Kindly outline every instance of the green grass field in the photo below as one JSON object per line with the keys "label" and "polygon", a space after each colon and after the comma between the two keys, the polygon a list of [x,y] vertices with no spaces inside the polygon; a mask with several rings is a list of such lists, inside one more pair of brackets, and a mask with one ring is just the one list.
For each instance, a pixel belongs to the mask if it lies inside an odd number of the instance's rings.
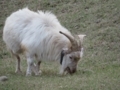
{"label": "green grass field", "polygon": [[[1,0],[0,3],[0,76],[5,75],[9,78],[8,81],[4,82],[0,82],[0,90],[120,90],[120,5],[120,1],[118,0]],[[85,39],[84,40],[84,47],[85,49],[84,56],[78,65],[78,72],[72,75],[60,76],[57,74],[59,70],[60,65],[54,62],[43,62],[41,66],[42,74],[41,76],[37,76],[33,75],[29,77],[26,77],[25,74],[27,66],[27,64],[24,56],[22,56],[22,74],[16,74],[15,71],[15,67],[16,59],[10,55],[5,46],[5,44],[2,39],[2,32],[4,24],[6,17],[10,15],[13,12],[21,8],[27,7],[26,6],[35,11],[40,10],[49,10],[53,12],[58,18],[63,26],[64,26],[74,34],[85,34],[87,35]]]}

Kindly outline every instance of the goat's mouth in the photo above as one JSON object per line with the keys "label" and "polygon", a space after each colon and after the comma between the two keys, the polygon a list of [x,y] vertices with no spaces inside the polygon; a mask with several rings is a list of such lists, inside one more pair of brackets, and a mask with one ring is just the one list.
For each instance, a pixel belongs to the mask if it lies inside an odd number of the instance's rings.
{"label": "goat's mouth", "polygon": [[65,70],[66,71],[70,74],[72,74],[76,72],[76,68],[71,70],[68,66]]}

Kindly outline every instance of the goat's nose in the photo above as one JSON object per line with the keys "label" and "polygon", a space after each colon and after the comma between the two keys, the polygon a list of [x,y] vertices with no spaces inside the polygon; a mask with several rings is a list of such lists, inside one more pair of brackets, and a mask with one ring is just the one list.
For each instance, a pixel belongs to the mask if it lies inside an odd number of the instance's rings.
{"label": "goat's nose", "polygon": [[71,73],[75,73],[76,72],[76,68],[72,70],[71,69]]}

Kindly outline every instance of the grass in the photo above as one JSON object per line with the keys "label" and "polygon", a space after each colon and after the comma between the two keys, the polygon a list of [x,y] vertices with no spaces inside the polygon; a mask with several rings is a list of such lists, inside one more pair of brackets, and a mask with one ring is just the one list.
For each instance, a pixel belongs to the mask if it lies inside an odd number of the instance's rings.
{"label": "grass", "polygon": [[[26,0],[28,1],[22,0],[2,0],[4,1],[0,1],[0,9],[1,7],[0,14],[0,76],[5,75],[9,78],[9,80],[5,82],[0,82],[0,90],[39,90],[37,89],[44,90],[119,90],[120,86],[120,52],[120,31],[119,33],[120,25],[120,8],[119,10],[120,1],[118,0]],[[8,16],[13,12],[19,9],[20,8],[26,7],[26,6],[35,11],[39,9],[45,10],[49,10],[56,14],[61,23],[74,34],[83,33],[87,35],[86,40],[85,38],[84,43],[85,51],[83,59],[79,62],[78,67],[78,72],[71,76],[71,75],[62,76],[62,77],[57,74],[59,69],[59,64],[46,62],[43,62],[41,68],[43,72],[44,73],[40,76],[34,76],[27,77],[26,78],[25,73],[27,66],[26,61],[24,57],[22,59],[22,69],[23,73],[19,75],[18,75],[14,73],[15,69],[15,60],[6,49],[5,46],[4,42],[2,40],[2,32],[4,24],[4,22],[7,16]]]}

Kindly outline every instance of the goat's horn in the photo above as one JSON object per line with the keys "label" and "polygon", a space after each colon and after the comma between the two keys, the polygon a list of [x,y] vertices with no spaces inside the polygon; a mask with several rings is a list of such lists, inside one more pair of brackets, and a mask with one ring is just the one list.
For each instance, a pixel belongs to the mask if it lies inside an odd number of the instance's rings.
{"label": "goat's horn", "polygon": [[74,37],[72,37],[67,34],[60,31],[60,33],[66,36],[70,41],[72,45],[72,47],[74,47],[78,46],[78,44],[76,40],[75,41]]}

